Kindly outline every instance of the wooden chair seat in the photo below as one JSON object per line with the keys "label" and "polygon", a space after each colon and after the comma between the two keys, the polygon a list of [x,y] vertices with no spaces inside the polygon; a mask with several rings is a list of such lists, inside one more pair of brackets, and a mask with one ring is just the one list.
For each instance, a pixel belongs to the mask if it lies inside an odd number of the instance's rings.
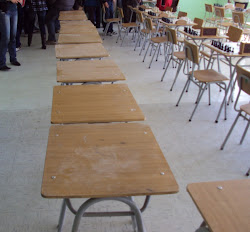
{"label": "wooden chair seat", "polygon": [[161,37],[155,37],[151,38],[151,41],[155,43],[164,43],[168,41],[167,37],[163,36]]}
{"label": "wooden chair seat", "polygon": [[198,70],[194,71],[194,76],[198,81],[203,82],[218,82],[230,80],[227,77],[222,74],[219,73],[212,69],[207,69],[209,70]]}
{"label": "wooden chair seat", "polygon": [[121,20],[118,18],[109,18],[111,19],[106,19],[106,22],[119,22]]}
{"label": "wooden chair seat", "polygon": [[135,27],[139,26],[135,23],[134,22],[130,23],[122,23],[122,26],[126,28],[131,27]]}
{"label": "wooden chair seat", "polygon": [[250,114],[250,103],[243,105],[240,106],[240,110],[241,110],[248,114],[249,116]]}
{"label": "wooden chair seat", "polygon": [[187,57],[185,57],[185,52],[183,51],[179,52],[174,52],[173,55],[178,58],[178,59],[183,60]]}
{"label": "wooden chair seat", "polygon": [[156,33],[158,31],[155,29],[152,30],[148,29],[142,29],[141,32],[148,34],[151,32],[152,33]]}

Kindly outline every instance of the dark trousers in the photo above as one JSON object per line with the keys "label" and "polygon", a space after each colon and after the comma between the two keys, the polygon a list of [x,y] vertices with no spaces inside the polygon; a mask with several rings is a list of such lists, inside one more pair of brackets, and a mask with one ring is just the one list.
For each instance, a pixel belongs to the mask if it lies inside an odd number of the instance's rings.
{"label": "dark trousers", "polygon": [[58,19],[59,15],[59,10],[57,8],[53,7],[51,7],[48,11],[47,15],[46,16],[46,22],[48,30],[48,41],[56,41],[56,35],[55,37],[56,31],[56,20]]}
{"label": "dark trousers", "polygon": [[100,26],[100,6],[85,6],[85,10],[88,16],[88,18],[95,26],[99,28]]}
{"label": "dark trousers", "polygon": [[[108,19],[113,18],[113,0],[108,0],[107,3],[109,4],[109,8],[106,8],[105,6],[105,19]],[[113,32],[113,23],[110,23],[110,25],[107,32]],[[104,29],[106,27],[106,23],[104,22],[103,21],[103,25]]]}
{"label": "dark trousers", "polygon": [[30,11],[29,12],[29,16],[28,14],[29,22],[29,32],[27,33],[32,34],[33,34],[33,32],[35,20],[36,14],[38,17],[39,28],[40,30],[41,36],[44,36],[46,33],[45,25],[45,21],[46,11],[38,11],[36,12],[32,10]]}
{"label": "dark trousers", "polygon": [[18,14],[17,30],[16,35],[16,46],[17,48],[21,47],[20,36],[21,35],[24,23],[24,10],[20,4],[17,4]]}

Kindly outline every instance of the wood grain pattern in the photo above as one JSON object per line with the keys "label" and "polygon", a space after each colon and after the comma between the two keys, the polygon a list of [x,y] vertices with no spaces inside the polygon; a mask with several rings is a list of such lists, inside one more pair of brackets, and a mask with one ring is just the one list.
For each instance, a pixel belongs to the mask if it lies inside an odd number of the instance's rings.
{"label": "wood grain pattern", "polygon": [[109,55],[107,51],[103,46],[103,45],[99,43],[95,43],[91,44],[87,43],[89,44],[59,44],[55,46],[56,56],[56,58],[61,59],[65,59],[84,58],[97,58],[108,57]]}
{"label": "wood grain pattern", "polygon": [[79,25],[90,26],[94,26],[90,20],[85,20],[87,21],[60,21],[60,24],[61,26],[66,25],[72,25],[70,26],[75,25]]}
{"label": "wood grain pattern", "polygon": [[61,25],[59,34],[85,34],[91,32],[91,33],[94,32],[97,34],[99,33],[97,31],[93,24],[81,25],[70,25],[64,24],[62,25]]}
{"label": "wood grain pattern", "polygon": [[202,40],[207,39],[224,39],[228,37],[226,36],[219,36],[217,35],[213,36],[215,35],[211,36],[208,35],[204,36],[198,36],[192,35],[181,30],[179,30],[179,32],[190,38],[194,39],[198,39]]}
{"label": "wood grain pattern", "polygon": [[75,12],[71,13],[73,14],[61,14],[58,19],[60,20],[58,21],[75,21],[88,20],[86,16],[87,15],[81,14],[75,14]]}
{"label": "wood grain pattern", "polygon": [[[187,190],[192,198],[198,209],[212,232],[234,232],[238,231],[243,232],[250,232],[250,181],[248,178],[243,180],[235,180],[201,183],[195,183],[187,185]],[[216,187],[221,186],[222,188],[221,190]]]}
{"label": "wood grain pattern", "polygon": [[86,16],[85,12],[82,10],[72,10],[70,11],[60,11],[59,15],[61,16],[68,15],[85,15]]}
{"label": "wood grain pattern", "polygon": [[167,194],[178,192],[178,186],[170,168],[159,147],[149,126],[143,124],[131,123],[115,123],[113,124],[103,124],[61,125],[51,126],[49,135],[41,193],[43,197],[50,198],[70,198],[111,197],[144,195]]}
{"label": "wood grain pattern", "polygon": [[101,43],[103,42],[101,38],[97,32],[95,31],[89,31],[89,32],[82,34],[61,34],[60,32],[58,40],[58,44],[76,44],[93,43]]}
{"label": "wood grain pattern", "polygon": [[145,119],[143,114],[126,84],[106,84],[102,85],[86,85],[64,86],[54,86],[51,120],[51,123],[57,124],[66,123],[85,123],[108,122],[140,121]]}
{"label": "wood grain pattern", "polygon": [[57,82],[71,83],[94,82],[100,81],[103,82],[109,82],[121,80],[125,80],[126,79],[120,69],[114,61],[109,59],[110,60],[92,60],[72,61],[68,62],[62,61],[57,62]]}

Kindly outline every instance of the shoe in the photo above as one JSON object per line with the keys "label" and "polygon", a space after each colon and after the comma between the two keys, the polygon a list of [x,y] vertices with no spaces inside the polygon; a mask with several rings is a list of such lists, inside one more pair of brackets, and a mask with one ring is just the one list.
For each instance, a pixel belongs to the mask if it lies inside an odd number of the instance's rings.
{"label": "shoe", "polygon": [[107,35],[112,36],[112,32],[108,32]]}
{"label": "shoe", "polygon": [[56,42],[55,41],[51,41],[47,40],[46,43],[46,45],[56,45]]}
{"label": "shoe", "polygon": [[22,47],[17,47],[16,50],[17,53],[21,48]]}
{"label": "shoe", "polygon": [[12,65],[17,66],[21,66],[21,64],[17,61],[13,61],[15,62],[11,62]]}
{"label": "shoe", "polygon": [[112,35],[117,35],[117,33],[118,32],[114,31],[113,30]]}
{"label": "shoe", "polygon": [[5,65],[6,66],[1,67],[0,70],[1,71],[7,71],[11,69],[11,68]]}

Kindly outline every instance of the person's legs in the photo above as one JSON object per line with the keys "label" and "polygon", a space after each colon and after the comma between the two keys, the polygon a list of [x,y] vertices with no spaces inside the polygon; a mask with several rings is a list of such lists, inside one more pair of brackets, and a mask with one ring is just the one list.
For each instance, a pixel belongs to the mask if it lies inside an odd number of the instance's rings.
{"label": "person's legs", "polygon": [[42,49],[46,49],[46,36],[45,21],[46,11],[39,11],[38,13],[37,11],[39,26],[41,36],[42,48]]}
{"label": "person's legs", "polygon": [[[113,0],[109,0],[108,2],[109,6],[108,10],[109,12],[109,18],[113,18]],[[113,30],[113,23],[111,23],[109,27],[108,32],[111,32],[112,34]]]}
{"label": "person's legs", "polygon": [[19,3],[18,6],[18,21],[17,26],[16,41],[16,48],[20,48],[21,47],[20,36],[22,32],[24,19],[24,11],[21,5]]}
{"label": "person's legs", "polygon": [[6,67],[6,55],[8,47],[8,45],[10,37],[10,16],[5,13],[1,11],[0,12],[0,35],[1,33],[0,40],[0,69],[4,69],[5,66]]}
{"label": "person's legs", "polygon": [[51,42],[56,42],[55,31],[55,22],[59,13],[58,13],[56,8],[52,7],[54,8],[50,8],[46,16],[46,22],[48,30],[48,41]]}
{"label": "person's legs", "polygon": [[17,61],[16,56],[16,40],[17,22],[17,6],[14,4],[13,4],[10,10],[6,12],[6,13],[10,15],[10,38],[8,46],[8,49],[10,57],[10,62],[15,65],[17,66],[21,66],[20,65]]}
{"label": "person's legs", "polygon": [[28,13],[28,46],[30,46],[32,42],[32,39],[34,26],[36,14],[36,12],[34,12],[31,8]]}
{"label": "person's legs", "polygon": [[95,14],[96,28],[100,28],[101,16],[101,8],[99,3],[98,5],[95,9]]}

